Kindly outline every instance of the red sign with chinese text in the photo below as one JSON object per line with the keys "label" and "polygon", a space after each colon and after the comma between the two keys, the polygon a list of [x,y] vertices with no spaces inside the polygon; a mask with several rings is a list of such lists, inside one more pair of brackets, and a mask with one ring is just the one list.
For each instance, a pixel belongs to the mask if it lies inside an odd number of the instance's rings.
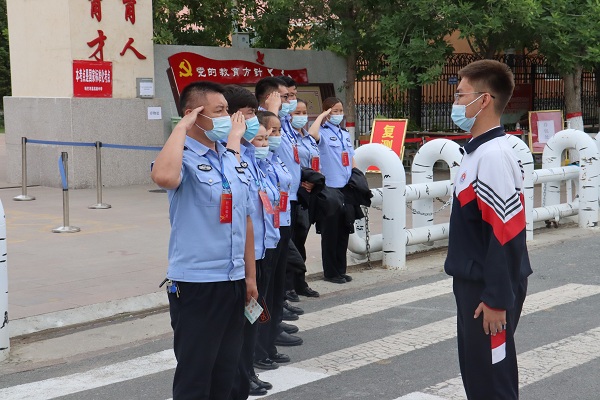
{"label": "red sign with chinese text", "polygon": [[[377,143],[385,145],[394,151],[402,159],[403,155],[408,119],[374,119],[371,134],[370,143]],[[367,171],[379,171],[379,169],[373,166],[370,166]]]}
{"label": "red sign with chinese text", "polygon": [[539,111],[529,112],[529,146],[532,153],[543,153],[547,141],[557,132],[563,130],[564,123],[562,110],[545,110],[543,111]]}
{"label": "red sign with chinese text", "polygon": [[287,70],[277,69],[251,62],[240,60],[216,60],[204,57],[196,53],[182,52],[173,55],[168,59],[175,83],[178,94],[189,84],[196,81],[207,80],[224,84],[253,84],[265,77],[286,75],[289,76],[299,84],[308,84],[307,69]]}
{"label": "red sign with chinese text", "polygon": [[73,93],[74,97],[112,97],[112,62],[96,61],[73,60]]}

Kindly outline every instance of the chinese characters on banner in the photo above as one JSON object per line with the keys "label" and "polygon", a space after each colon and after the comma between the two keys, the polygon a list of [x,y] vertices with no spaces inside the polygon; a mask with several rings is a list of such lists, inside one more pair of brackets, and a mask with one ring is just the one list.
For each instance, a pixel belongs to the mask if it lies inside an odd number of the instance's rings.
{"label": "chinese characters on banner", "polygon": [[74,97],[112,97],[112,62],[96,61],[73,60],[73,81]]}
{"label": "chinese characters on banner", "polygon": [[[73,60],[73,79],[74,97],[112,97],[112,62],[104,62],[104,48],[107,41],[112,40],[100,28],[97,31],[98,36],[86,42],[88,46],[94,50],[88,58],[96,61]],[[136,16],[135,11],[136,0],[121,0],[124,7],[124,20],[134,25]],[[144,55],[133,46],[135,39],[130,37],[125,43],[123,48],[119,55],[123,58],[129,50],[140,60],[145,60],[146,56]],[[90,3],[90,16],[98,22],[102,21],[102,0],[88,0]]]}
{"label": "chinese characters on banner", "polygon": [[308,84],[307,69],[287,70],[277,69],[262,65],[242,60],[216,60],[204,57],[198,54],[187,52],[183,52],[172,55],[168,58],[172,76],[178,94],[189,84],[196,81],[204,80],[208,80],[224,84],[253,84],[265,77],[286,75],[290,77],[300,84]]}
{"label": "chinese characters on banner", "polygon": [[546,144],[553,135],[563,129],[564,124],[562,111],[558,110],[549,110],[547,111],[535,111],[529,112],[529,126],[530,130],[529,137],[529,146],[532,153],[542,153]]}
{"label": "chinese characters on banner", "polygon": [[[374,119],[372,129],[370,143],[377,143],[382,144],[391,149],[402,159],[403,155],[408,119]],[[374,166],[370,166],[367,171],[379,171],[379,169]]]}

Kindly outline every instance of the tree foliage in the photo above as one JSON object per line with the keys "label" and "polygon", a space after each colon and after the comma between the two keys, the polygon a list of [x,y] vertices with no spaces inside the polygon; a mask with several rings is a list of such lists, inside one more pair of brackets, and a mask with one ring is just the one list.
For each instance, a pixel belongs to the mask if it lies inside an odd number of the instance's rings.
{"label": "tree foliage", "polygon": [[[9,55],[8,25],[7,16],[6,0],[0,0],[0,99],[4,96],[11,96],[10,60]],[[0,109],[3,103],[0,100]]]}

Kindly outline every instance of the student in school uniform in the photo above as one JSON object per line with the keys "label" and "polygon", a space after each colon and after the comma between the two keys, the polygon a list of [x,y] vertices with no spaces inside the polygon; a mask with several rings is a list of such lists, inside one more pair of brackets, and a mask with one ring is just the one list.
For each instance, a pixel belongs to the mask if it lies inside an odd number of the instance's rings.
{"label": "student in school uniform", "polygon": [[[310,135],[317,141],[320,154],[320,165],[321,173],[325,176],[328,187],[340,190],[349,182],[354,164],[354,150],[352,140],[348,131],[343,128],[341,124],[344,118],[344,110],[342,101],[335,97],[329,97],[323,101],[323,113],[319,115],[309,130]],[[320,223],[317,229],[321,234],[322,257],[324,276],[324,280],[339,284],[343,284],[353,279],[346,273],[347,267],[346,253],[349,239],[349,231],[346,225],[344,209],[342,208],[330,217]]]}

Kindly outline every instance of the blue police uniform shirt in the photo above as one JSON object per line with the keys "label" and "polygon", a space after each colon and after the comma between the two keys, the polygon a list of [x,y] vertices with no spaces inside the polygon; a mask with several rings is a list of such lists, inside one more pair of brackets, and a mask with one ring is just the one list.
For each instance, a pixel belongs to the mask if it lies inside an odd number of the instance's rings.
{"label": "blue police uniform shirt", "polygon": [[[351,176],[352,170],[352,163],[355,152],[349,132],[327,121],[324,126],[321,126],[319,130],[320,138],[318,145],[320,152],[320,161],[321,173],[325,176],[327,186],[334,188],[342,188],[347,184]],[[348,151],[349,166],[343,166],[342,161],[342,151]]]}
{"label": "blue police uniform shirt", "polygon": [[[282,191],[289,191],[291,186],[292,178],[290,172],[283,161],[278,156],[272,152],[269,152],[269,154],[265,159],[266,163],[260,164],[265,166],[264,171],[272,183],[276,188],[276,204],[279,204],[280,199],[279,192]],[[291,199],[288,197],[287,207],[285,212],[280,212],[280,226],[291,226],[291,207],[290,203]]]}
{"label": "blue police uniform shirt", "polygon": [[[171,227],[169,247],[169,265],[166,278],[178,281],[191,282],[216,282],[240,280],[245,278],[245,266],[244,259],[247,219],[254,209],[249,194],[249,181],[244,170],[240,168],[236,158],[221,143],[216,143],[217,152],[186,136],[181,175],[181,182],[178,188],[167,191],[170,205],[169,212]],[[232,223],[220,223],[220,204],[223,191],[222,177],[221,170],[229,183],[232,195]]]}
{"label": "blue police uniform shirt", "polygon": [[312,168],[311,162],[313,157],[319,157],[320,155],[319,149],[317,144],[314,138],[304,129],[302,129],[302,135],[299,134],[297,135],[299,143],[298,149],[301,163],[301,167],[308,168]]}
{"label": "blue police uniform shirt", "polygon": [[[280,232],[278,228],[275,228],[274,223],[273,214],[268,214],[264,213],[265,229],[265,249],[275,249],[280,239]],[[263,176],[267,194],[271,203],[274,207],[279,204],[279,192],[275,184],[272,183],[265,172],[269,166],[269,165],[265,159],[259,161],[258,159],[259,173]]]}
{"label": "blue police uniform shirt", "polygon": [[250,216],[253,224],[254,234],[255,260],[263,259],[265,254],[265,222],[263,205],[259,195],[259,190],[265,190],[263,180],[258,171],[257,161],[255,158],[255,146],[245,140],[240,147],[241,166],[246,170],[249,181],[250,197],[253,203],[254,209]]}
{"label": "blue police uniform shirt", "polygon": [[289,194],[290,201],[297,201],[297,192],[300,186],[301,172],[301,165],[294,160],[294,146],[297,146],[297,139],[295,131],[289,121],[291,117],[288,115],[285,117],[280,118],[281,124],[281,136],[282,138],[280,147],[274,151],[285,164],[291,175],[291,186]]}

